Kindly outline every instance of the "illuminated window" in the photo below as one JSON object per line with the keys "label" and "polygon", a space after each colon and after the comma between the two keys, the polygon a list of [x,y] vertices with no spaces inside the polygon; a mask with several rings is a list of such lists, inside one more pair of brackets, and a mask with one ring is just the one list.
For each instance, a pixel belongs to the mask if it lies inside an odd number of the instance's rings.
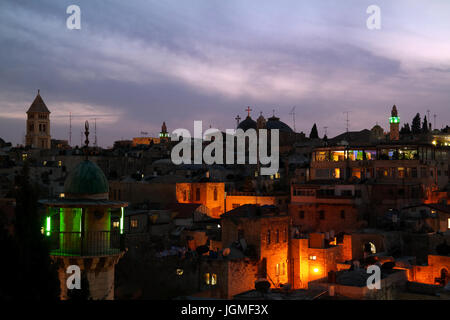
{"label": "illuminated window", "polygon": [[335,168],[334,171],[334,178],[339,179],[340,179],[340,168]]}
{"label": "illuminated window", "polygon": [[62,161],[58,161],[58,166],[61,167],[62,165]]}
{"label": "illuminated window", "polygon": [[309,260],[315,260],[318,258],[314,255],[310,255],[309,258]]}
{"label": "illuminated window", "polygon": [[65,194],[64,193],[60,193],[60,198],[64,198],[65,196]]}
{"label": "illuminated window", "polygon": [[275,272],[276,276],[279,276],[280,274],[280,265],[278,264],[276,264],[275,268]]}
{"label": "illuminated window", "polygon": [[207,285],[215,286],[217,283],[217,274],[213,273],[205,273],[204,278],[206,286]]}
{"label": "illuminated window", "polygon": [[184,271],[183,269],[177,269],[176,272],[177,275],[179,276],[183,275]]}
{"label": "illuminated window", "polygon": [[131,222],[131,227],[133,228],[137,228],[138,226],[138,220],[136,219],[132,219]]}
{"label": "illuminated window", "polygon": [[113,228],[115,229],[119,228],[120,224],[120,222],[118,221],[113,221]]}
{"label": "illuminated window", "polygon": [[211,275],[211,285],[213,285],[213,286],[217,284],[217,275],[213,273]]}
{"label": "illuminated window", "polygon": [[448,229],[450,229],[450,218],[448,218]]}

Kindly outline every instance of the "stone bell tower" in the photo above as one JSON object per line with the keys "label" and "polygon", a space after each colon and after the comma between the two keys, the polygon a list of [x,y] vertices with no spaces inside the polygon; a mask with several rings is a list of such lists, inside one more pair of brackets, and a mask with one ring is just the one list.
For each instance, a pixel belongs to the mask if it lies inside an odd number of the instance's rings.
{"label": "stone bell tower", "polygon": [[389,118],[390,128],[390,140],[393,141],[398,141],[399,139],[399,128],[400,118],[397,111],[396,105],[394,105],[391,112],[391,117]]}
{"label": "stone bell tower", "polygon": [[33,147],[31,148],[49,149],[51,148],[50,121],[49,116],[50,116],[50,112],[40,95],[40,91],[39,89],[37,95],[34,100],[27,112],[26,137],[26,146]]}

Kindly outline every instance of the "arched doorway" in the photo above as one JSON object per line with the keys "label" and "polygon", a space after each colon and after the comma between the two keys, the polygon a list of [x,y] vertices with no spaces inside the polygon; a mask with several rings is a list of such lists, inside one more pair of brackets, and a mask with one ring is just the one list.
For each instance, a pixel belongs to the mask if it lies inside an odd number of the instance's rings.
{"label": "arched doorway", "polygon": [[375,244],[369,241],[363,245],[363,252],[365,257],[369,255],[375,254],[377,252]]}
{"label": "arched doorway", "polygon": [[442,268],[440,274],[440,280],[442,281],[440,281],[443,286],[447,286],[445,285],[449,282],[450,276],[448,270],[446,268]]}

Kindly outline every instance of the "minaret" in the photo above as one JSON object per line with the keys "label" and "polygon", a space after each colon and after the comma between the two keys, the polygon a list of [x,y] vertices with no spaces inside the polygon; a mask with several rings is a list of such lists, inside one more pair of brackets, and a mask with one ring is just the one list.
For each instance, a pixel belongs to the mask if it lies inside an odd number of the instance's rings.
{"label": "minaret", "polygon": [[397,111],[396,105],[394,105],[391,112],[391,117],[389,118],[390,128],[390,140],[393,141],[398,141],[399,139],[399,128],[400,118]]}
{"label": "minaret", "polygon": [[27,112],[26,145],[33,148],[47,149],[51,148],[50,121],[49,116],[50,116],[50,112],[44,102],[40,95],[40,91],[39,89],[37,95],[29,108]]}
{"label": "minaret", "polygon": [[167,142],[169,138],[169,136],[165,122],[163,122],[161,129],[161,131],[159,135],[160,139],[160,142]]}
{"label": "minaret", "polygon": [[[89,142],[89,127],[86,121],[85,158],[70,172],[65,181],[64,188],[64,198],[38,201],[47,208],[43,231],[48,238],[50,249],[50,257],[57,263],[61,290],[61,300],[70,298],[67,282],[74,283],[70,278],[73,273],[74,266],[79,268],[80,274],[81,290],[88,291],[89,297],[95,300],[114,300],[114,279],[115,265],[124,254],[123,239],[123,230],[124,208],[129,204],[126,202],[109,200],[109,184],[102,170],[94,163],[89,160],[87,149]],[[121,217],[119,224],[116,229],[111,224],[111,216]]]}

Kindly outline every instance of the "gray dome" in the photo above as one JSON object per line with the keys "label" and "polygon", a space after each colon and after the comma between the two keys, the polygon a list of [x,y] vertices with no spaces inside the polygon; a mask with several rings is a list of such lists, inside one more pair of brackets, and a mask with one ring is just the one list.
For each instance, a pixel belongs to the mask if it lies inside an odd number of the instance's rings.
{"label": "gray dome", "polygon": [[293,131],[288,125],[281,121],[277,117],[273,116],[274,117],[269,118],[266,124],[266,128],[269,129],[278,129],[280,132],[293,133]]}
{"label": "gray dome", "polygon": [[253,129],[257,130],[257,125],[255,121],[249,116],[247,116],[246,119],[239,123],[238,128],[239,129],[241,129],[245,131],[252,128]]}

